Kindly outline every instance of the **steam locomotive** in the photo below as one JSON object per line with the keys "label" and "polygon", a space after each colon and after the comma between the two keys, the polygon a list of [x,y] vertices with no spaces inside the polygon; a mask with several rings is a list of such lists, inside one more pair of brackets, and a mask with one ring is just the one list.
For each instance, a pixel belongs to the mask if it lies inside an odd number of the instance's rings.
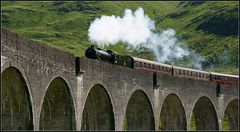
{"label": "steam locomotive", "polygon": [[238,83],[239,76],[231,75],[203,71],[192,69],[174,66],[156,62],[139,58],[125,55],[120,55],[110,50],[105,50],[98,48],[94,48],[94,46],[90,46],[85,52],[85,56],[88,58],[95,59],[122,66],[135,69],[138,70],[150,71],[154,73],[156,77],[156,73],[161,73],[179,77],[184,78],[188,78],[200,80],[209,81],[216,83]]}
{"label": "steam locomotive", "polygon": [[114,52],[110,50],[105,51],[99,48],[94,48],[94,46],[92,46],[88,48],[85,52],[85,56],[88,58],[95,59],[118,65],[131,68],[134,68],[134,59],[130,56],[119,55]]}

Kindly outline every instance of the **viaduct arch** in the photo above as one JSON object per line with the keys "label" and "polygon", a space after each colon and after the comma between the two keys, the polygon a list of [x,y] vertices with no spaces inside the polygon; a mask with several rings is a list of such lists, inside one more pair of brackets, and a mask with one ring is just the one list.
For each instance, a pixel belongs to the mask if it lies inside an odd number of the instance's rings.
{"label": "viaduct arch", "polygon": [[222,129],[227,131],[228,130],[239,130],[239,112],[238,110],[240,101],[238,100],[240,99],[234,99],[230,101],[226,106],[227,106],[224,111],[224,115],[222,121]]}
{"label": "viaduct arch", "polygon": [[125,113],[124,124],[124,129],[127,130],[154,130],[155,128],[154,115],[152,106],[150,101],[147,95],[143,90],[138,89],[131,93],[130,99],[129,97]]}
{"label": "viaduct arch", "polygon": [[40,123],[40,130],[72,130],[76,129],[75,112],[73,101],[73,99],[68,85],[64,79],[60,77],[56,77],[52,80],[51,80],[46,92],[45,92],[43,101],[41,106]]}
{"label": "viaduct arch", "polygon": [[83,111],[82,118],[81,130],[114,130],[115,126],[114,119],[114,115],[112,103],[111,99],[108,93],[103,85],[99,84],[95,84],[90,90],[87,95],[87,99],[85,100],[84,107]]}
{"label": "viaduct arch", "polygon": [[219,128],[218,120],[218,116],[216,110],[216,108],[212,102],[212,101],[209,97],[205,96],[200,96],[196,101],[193,106],[193,109],[191,113],[191,121],[194,123],[191,123],[191,130],[218,130]]}
{"label": "viaduct arch", "polygon": [[175,94],[173,93],[171,93],[166,96],[165,99],[161,108],[160,119],[159,130],[187,130],[187,121],[185,111],[185,109],[182,103],[180,98]]}
{"label": "viaduct arch", "polygon": [[1,70],[2,86],[1,93],[2,91],[2,104],[1,102],[2,108],[1,118],[2,120],[2,129],[7,130],[33,130],[33,117],[31,92],[29,89],[29,84],[26,76],[22,68],[18,65],[17,65],[12,64],[11,66],[9,62],[4,64],[9,66],[10,67],[5,67]]}

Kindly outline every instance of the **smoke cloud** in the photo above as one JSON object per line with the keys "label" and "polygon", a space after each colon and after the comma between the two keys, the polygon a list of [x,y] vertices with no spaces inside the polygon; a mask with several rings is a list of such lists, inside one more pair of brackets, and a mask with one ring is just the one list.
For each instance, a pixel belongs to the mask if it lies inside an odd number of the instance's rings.
{"label": "smoke cloud", "polygon": [[101,46],[111,44],[116,44],[117,42],[121,42],[130,44],[134,46],[136,46],[142,43],[146,43],[152,31],[150,31],[155,29],[154,21],[150,20],[148,16],[144,15],[144,12],[142,8],[138,8],[133,14],[132,11],[128,9],[126,9],[123,17],[122,18],[118,16],[117,17],[113,15],[111,16],[107,16],[103,15],[100,19],[96,18],[91,24],[89,30],[89,34],[88,34],[90,41],[94,42]]}
{"label": "smoke cloud", "polygon": [[[154,32],[155,28],[155,22],[148,17],[148,16],[144,14],[144,10],[142,8],[138,8],[134,13],[130,9],[126,9],[122,17],[118,16],[107,16],[103,15],[99,18],[96,18],[91,24],[88,30],[89,39],[92,43],[96,43],[99,47],[103,47],[110,44],[112,45],[116,44],[120,42],[125,43],[135,48],[140,45],[142,45],[148,48],[153,51],[156,57],[158,62],[164,62],[169,61],[173,59],[178,59],[188,55],[190,53],[186,45],[180,43],[176,36],[176,31],[170,28],[159,32]],[[200,61],[203,61],[201,56],[194,59],[201,59],[198,61],[196,61],[196,64],[192,64],[197,67],[195,68],[201,69]]]}

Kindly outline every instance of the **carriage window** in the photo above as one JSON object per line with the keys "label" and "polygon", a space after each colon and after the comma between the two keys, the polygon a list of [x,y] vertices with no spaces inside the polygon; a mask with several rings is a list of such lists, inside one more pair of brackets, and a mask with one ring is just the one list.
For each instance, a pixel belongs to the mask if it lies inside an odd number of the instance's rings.
{"label": "carriage window", "polygon": [[196,73],[196,77],[198,77],[198,73]]}
{"label": "carriage window", "polygon": [[179,70],[179,75],[181,75],[181,70]]}
{"label": "carriage window", "polygon": [[147,68],[146,63],[144,63],[144,68]]}
{"label": "carriage window", "polygon": [[151,64],[148,64],[148,69],[151,69]]}
{"label": "carriage window", "polygon": [[190,72],[190,76],[194,75],[193,74],[193,72]]}
{"label": "carriage window", "polygon": [[187,71],[187,75],[189,75],[189,71]]}
{"label": "carriage window", "polygon": [[159,72],[161,68],[159,65],[158,68]]}
{"label": "carriage window", "polygon": [[185,75],[185,71],[183,71],[183,75]]}
{"label": "carriage window", "polygon": [[155,65],[152,65],[152,69],[155,70]]}
{"label": "carriage window", "polygon": [[142,67],[142,62],[139,62],[139,66]]}
{"label": "carriage window", "polygon": [[136,67],[138,67],[138,62],[135,63]]}

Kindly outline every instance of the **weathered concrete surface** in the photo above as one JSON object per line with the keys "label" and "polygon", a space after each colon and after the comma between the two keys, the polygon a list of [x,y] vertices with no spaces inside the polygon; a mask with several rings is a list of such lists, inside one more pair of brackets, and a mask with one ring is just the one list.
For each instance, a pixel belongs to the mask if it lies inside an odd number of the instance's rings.
{"label": "weathered concrete surface", "polygon": [[[42,108],[43,101],[51,81],[58,77],[62,78],[66,83],[69,89],[71,97],[73,101],[73,109],[78,108],[76,107],[77,93],[77,82],[75,74],[75,63],[74,65],[75,57],[68,53],[58,50],[47,45],[42,43],[37,42],[21,37],[17,34],[10,32],[5,31],[7,30],[2,30],[1,37],[1,74],[6,68],[13,67],[19,71],[23,77],[27,87],[30,96],[29,100],[30,99],[33,116],[33,124],[34,130],[39,130],[40,119],[40,115]],[[73,118],[76,120],[77,115]],[[53,124],[52,127],[56,127]]]}
{"label": "weathered concrete surface", "polygon": [[[53,48],[44,44],[23,38],[14,33],[3,30],[1,36],[1,48],[2,52],[1,61],[1,75],[8,67],[13,67],[18,70],[22,77],[26,86],[29,96],[28,100],[32,111],[32,118],[34,130],[42,129],[42,123],[47,124],[51,122],[55,124],[48,125],[47,129],[74,129],[78,130],[85,129],[107,129],[124,130],[124,119],[128,129],[152,129],[159,130],[159,128],[168,129],[178,129],[189,130],[191,118],[194,113],[197,125],[197,129],[212,129],[221,130],[225,110],[231,119],[229,122],[231,129],[238,129],[239,117],[237,106],[239,103],[239,91],[238,84],[221,84],[221,97],[216,97],[216,84],[204,81],[182,78],[161,74],[157,74],[158,87],[153,88],[153,73],[149,72],[140,71],[95,60],[84,58],[80,58],[80,67],[81,75],[75,76],[75,57],[68,53]],[[45,101],[53,97],[52,92],[56,95],[59,91],[53,89],[59,89],[62,97],[66,99],[61,107],[58,101],[63,101],[59,99],[54,100],[51,106],[51,110],[60,112],[55,114],[64,114],[63,110],[68,114],[60,116],[53,115],[52,121],[40,117],[41,113],[46,111],[47,107]],[[57,84],[52,87],[51,83],[58,77],[64,85],[57,86]],[[65,125],[61,121],[61,119],[67,117]],[[7,101],[3,101],[2,105],[7,106]],[[137,96],[133,93],[137,91],[141,91]],[[142,126],[137,124],[143,124],[143,120],[146,123]],[[236,99],[236,103],[229,103]],[[101,87],[95,88],[96,85]],[[10,87],[4,88],[9,90]],[[104,113],[103,111],[110,111]],[[200,115],[201,112],[204,116]]]}
{"label": "weathered concrete surface", "polygon": [[[85,58],[82,58],[80,63],[81,67],[82,76],[82,84],[81,101],[85,102],[88,92],[91,88],[93,84],[103,84],[104,88],[106,88],[111,99],[114,111],[115,119],[115,130],[122,130],[124,127],[124,119],[129,99],[136,90],[140,90],[144,91],[150,102],[150,106],[152,107],[154,115],[155,129],[159,130],[158,129],[160,124],[160,113],[163,107],[162,106],[167,96],[172,93],[178,96],[181,102],[171,101],[167,101],[171,104],[168,106],[176,105],[177,103],[179,109],[177,118],[181,121],[172,124],[174,119],[166,123],[169,129],[190,129],[190,123],[192,112],[197,101],[204,97],[210,101],[209,104],[210,106],[206,108],[206,110],[204,105],[197,105],[196,110],[201,109],[205,109],[206,116],[209,115],[215,115],[214,120],[216,118],[217,124],[213,122],[212,126],[218,126],[213,129],[221,129],[221,121],[223,117],[225,109],[223,108],[233,99],[238,99],[238,84],[225,85],[221,85],[222,89],[222,93],[221,97],[216,97],[216,88],[217,84],[210,83],[210,82],[179,78],[162,74],[158,76],[158,81],[161,85],[156,89],[154,89],[152,83],[152,73],[146,72],[142,72],[128,68],[116,66],[111,64]],[[213,127],[205,126],[201,127],[202,124],[197,123],[198,129],[209,129]],[[81,104],[80,108],[83,109],[85,105]],[[180,106],[184,107],[184,113],[181,107]],[[177,124],[180,122],[180,126],[173,124]],[[169,115],[167,116],[173,117],[173,115]],[[185,117],[186,121],[183,121]],[[171,113],[175,113],[174,111]]]}

